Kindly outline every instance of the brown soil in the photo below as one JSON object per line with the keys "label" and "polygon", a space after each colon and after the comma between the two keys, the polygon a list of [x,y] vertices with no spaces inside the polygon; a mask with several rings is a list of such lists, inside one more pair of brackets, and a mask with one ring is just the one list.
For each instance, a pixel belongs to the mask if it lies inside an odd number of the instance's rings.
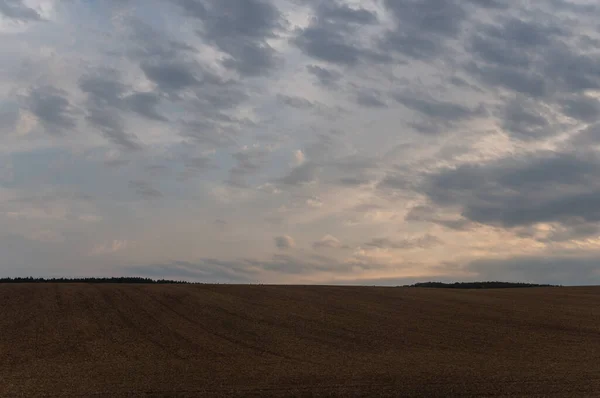
{"label": "brown soil", "polygon": [[404,288],[286,286],[181,285],[0,284],[0,396],[245,396],[600,396],[600,287],[576,287],[490,290],[455,290]]}

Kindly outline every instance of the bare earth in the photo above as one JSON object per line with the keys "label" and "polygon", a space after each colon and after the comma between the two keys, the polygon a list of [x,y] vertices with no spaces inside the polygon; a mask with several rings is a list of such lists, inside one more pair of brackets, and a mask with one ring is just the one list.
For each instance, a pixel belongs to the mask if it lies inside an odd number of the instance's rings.
{"label": "bare earth", "polygon": [[0,284],[0,396],[251,396],[600,396],[600,287],[469,290],[356,287],[187,285]]}

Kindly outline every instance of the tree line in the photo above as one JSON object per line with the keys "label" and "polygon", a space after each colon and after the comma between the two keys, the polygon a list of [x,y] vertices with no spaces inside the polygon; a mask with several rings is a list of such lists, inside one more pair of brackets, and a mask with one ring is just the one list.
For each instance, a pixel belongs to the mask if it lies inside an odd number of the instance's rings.
{"label": "tree line", "polygon": [[439,288],[466,289],[487,289],[510,288],[520,288],[543,287],[556,287],[557,285],[514,282],[484,281],[486,282],[456,282],[452,283],[434,282],[422,282],[403,286],[406,287]]}
{"label": "tree line", "polygon": [[0,278],[0,283],[116,283],[139,284],[188,284],[189,282],[185,281],[181,281],[161,279],[155,280],[155,279],[139,277],[106,277],[100,278],[96,277],[76,278],[45,278],[23,277],[18,277],[16,278]]}

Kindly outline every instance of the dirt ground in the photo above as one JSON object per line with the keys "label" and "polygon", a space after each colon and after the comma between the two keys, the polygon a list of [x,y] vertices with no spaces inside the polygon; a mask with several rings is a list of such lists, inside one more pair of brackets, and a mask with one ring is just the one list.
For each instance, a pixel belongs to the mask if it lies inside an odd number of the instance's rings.
{"label": "dirt ground", "polygon": [[361,287],[194,285],[0,284],[0,396],[108,396],[194,397],[199,396],[525,396],[600,396],[600,287],[570,287],[490,290],[462,290]]}

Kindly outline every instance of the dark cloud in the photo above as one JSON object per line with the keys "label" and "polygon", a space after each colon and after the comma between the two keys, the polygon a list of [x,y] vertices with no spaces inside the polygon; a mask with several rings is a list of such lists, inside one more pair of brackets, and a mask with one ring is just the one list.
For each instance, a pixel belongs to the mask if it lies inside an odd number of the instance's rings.
{"label": "dark cloud", "polygon": [[320,171],[321,167],[315,163],[310,161],[294,168],[285,176],[278,180],[281,184],[292,186],[296,186],[310,183],[316,180]]}
{"label": "dark cloud", "polygon": [[157,121],[166,122],[169,120],[162,115],[155,109],[160,103],[160,97],[154,93],[150,92],[137,92],[124,98],[124,102],[127,104],[129,109],[149,119]]}
{"label": "dark cloud", "polygon": [[131,39],[136,45],[129,49],[128,55],[136,60],[139,59],[146,61],[159,61],[164,62],[168,61],[185,59],[189,56],[193,56],[196,50],[193,46],[183,42],[171,39],[164,31],[159,31],[150,25],[137,18],[128,18],[126,21],[127,26],[131,31]]}
{"label": "dark cloud", "polygon": [[573,146],[578,147],[583,147],[594,146],[600,144],[600,123],[596,123],[591,125],[580,131],[571,138],[570,142]]}
{"label": "dark cloud", "polygon": [[183,136],[188,137],[201,144],[213,148],[221,148],[231,146],[236,144],[235,133],[233,129],[224,128],[220,127],[219,123],[211,120],[200,121],[184,122],[181,133]]}
{"label": "dark cloud", "polygon": [[144,63],[140,66],[146,76],[146,77],[158,85],[160,89],[166,92],[176,91],[188,88],[198,84],[200,81],[192,67],[183,63],[177,62],[155,62],[153,63]]}
{"label": "dark cloud", "polygon": [[419,248],[423,249],[438,245],[442,243],[441,239],[429,234],[416,238],[414,238],[399,240],[392,240],[388,238],[375,238],[365,244],[365,246],[369,247],[373,247],[383,249],[410,249]]}
{"label": "dark cloud", "polygon": [[150,120],[166,122],[168,120],[158,112],[156,108],[160,103],[160,98],[155,92],[136,92],[126,95],[124,94],[132,89],[121,82],[118,71],[107,69],[98,69],[95,73],[84,75],[79,81],[79,88],[88,95],[86,120],[91,124],[100,129],[105,137],[117,145],[128,150],[135,150],[141,147],[136,136],[125,131],[124,111],[131,111]]}
{"label": "dark cloud", "polygon": [[376,180],[379,167],[381,166],[378,160],[357,155],[338,157],[325,164],[331,173],[339,184],[346,186],[356,186],[368,184],[375,180]]}
{"label": "dark cloud", "polygon": [[485,280],[501,280],[525,282],[573,285],[595,285],[600,284],[600,256],[595,253],[586,256],[584,252],[576,256],[556,255],[521,257],[516,257],[505,259],[484,259],[474,261],[467,265],[467,270],[478,274],[478,279]]}
{"label": "dark cloud", "polygon": [[37,21],[42,19],[38,12],[31,8],[25,5],[22,0],[0,0],[0,13],[6,17],[17,20],[26,21]]}
{"label": "dark cloud", "polygon": [[477,56],[484,61],[490,64],[509,67],[524,68],[530,67],[535,55],[543,48],[553,43],[556,38],[565,34],[564,30],[556,26],[545,25],[539,20],[533,20],[527,21],[515,18],[510,18],[499,25],[487,25],[477,28],[478,33],[471,40],[470,53]]}
{"label": "dark cloud", "polygon": [[406,107],[419,113],[428,118],[435,119],[436,121],[449,123],[458,121],[471,119],[482,116],[486,114],[485,108],[481,105],[473,109],[460,104],[435,99],[427,96],[417,95],[409,93],[394,93],[393,98]]}
{"label": "dark cloud", "polygon": [[341,79],[342,75],[341,73],[335,70],[314,65],[309,65],[306,67],[309,73],[316,77],[318,82],[323,86],[331,88]]}
{"label": "dark cloud", "polygon": [[348,246],[343,244],[340,240],[335,237],[331,235],[324,235],[320,240],[316,241],[312,244],[313,249],[340,249],[344,248],[345,249],[349,248]]}
{"label": "dark cloud", "polygon": [[368,90],[364,89],[359,91],[356,95],[356,103],[364,107],[371,108],[386,108],[387,104],[382,100],[381,95],[377,91],[373,90]]}
{"label": "dark cloud", "polygon": [[91,103],[88,107],[86,119],[90,124],[98,128],[102,133],[105,138],[121,148],[131,151],[140,149],[141,145],[138,141],[135,135],[125,132],[123,117],[119,114],[117,110],[109,107],[103,107],[98,104]]}
{"label": "dark cloud", "polygon": [[278,94],[277,97],[278,100],[288,106],[299,109],[309,109],[314,108],[315,104],[308,100],[304,98],[296,96],[292,96],[280,94]]}
{"label": "dark cloud", "polygon": [[75,129],[76,123],[72,106],[68,98],[68,94],[63,90],[55,88],[51,86],[37,87],[31,90],[26,101],[29,109],[39,120],[46,128],[48,132],[55,134],[60,134],[67,130]]}
{"label": "dark cloud", "polygon": [[476,32],[469,40],[468,50],[475,58],[465,63],[465,71],[477,78],[484,84],[493,87],[498,87],[536,98],[547,98],[561,92],[575,94],[590,89],[600,88],[600,61],[589,53],[584,52],[582,47],[573,44],[573,40],[577,39],[578,33],[569,29],[566,20],[557,13],[537,17],[533,14],[528,18],[499,18],[492,24],[478,25],[472,30]]}
{"label": "dark cloud", "polygon": [[106,106],[114,106],[119,104],[121,95],[129,88],[120,81],[118,72],[114,70],[98,70],[97,73],[85,75],[79,80],[79,88],[84,92],[91,96],[94,102]]}
{"label": "dark cloud", "polygon": [[589,237],[600,235],[600,225],[596,222],[586,222],[580,218],[573,218],[554,228],[547,236],[541,237],[536,237],[534,233],[533,237],[537,240],[544,243],[565,242],[575,240],[585,239]]}
{"label": "dark cloud", "polygon": [[0,131],[7,130],[13,130],[17,125],[19,118],[20,110],[17,104],[11,104],[5,102],[0,105]]}
{"label": "dark cloud", "polygon": [[590,123],[597,121],[600,117],[600,101],[596,98],[583,95],[575,95],[563,99],[559,102],[564,114],[579,121]]}
{"label": "dark cloud", "polygon": [[544,75],[537,72],[538,68],[532,68],[529,70],[493,65],[479,65],[475,63],[470,63],[466,68],[467,72],[478,78],[481,82],[490,86],[498,86],[525,95],[536,98],[540,98],[550,94],[551,88]]}
{"label": "dark cloud", "polygon": [[[314,8],[314,16],[309,26],[303,29],[297,29],[295,37],[292,41],[300,50],[310,57],[335,64],[353,66],[363,60],[369,60],[373,62],[379,62],[385,60],[385,56],[377,53],[356,41],[356,34],[361,26],[377,23],[376,15],[367,10],[360,8],[351,8],[333,1],[331,2],[319,2]],[[323,76],[323,69],[313,69],[312,73],[319,73]]]}
{"label": "dark cloud", "polygon": [[230,169],[230,183],[237,186],[245,186],[246,184],[244,179],[249,176],[257,173],[268,164],[270,152],[261,148],[252,148],[236,152],[232,156],[236,163],[235,166]]}
{"label": "dark cloud", "polygon": [[405,221],[410,222],[425,222],[437,224],[456,231],[464,231],[472,229],[476,224],[468,219],[462,218],[453,218],[443,217],[438,215],[438,210],[436,207],[423,205],[419,205],[412,208],[408,211],[404,218]]}
{"label": "dark cloud", "polygon": [[183,163],[186,168],[194,170],[201,171],[212,169],[216,167],[213,163],[212,158],[205,156],[193,156],[189,157],[186,157],[183,159]]}
{"label": "dark cloud", "polygon": [[508,133],[517,138],[526,140],[543,138],[553,134],[557,131],[544,114],[543,109],[538,102],[519,97],[508,102],[502,112],[501,117],[501,127]]}
{"label": "dark cloud", "polygon": [[467,14],[461,1],[453,0],[385,0],[386,9],[393,15],[397,26],[385,35],[380,45],[384,51],[395,51],[407,57],[419,59],[429,59],[445,51],[445,41],[449,38],[454,38],[459,34],[463,22],[466,18]]}
{"label": "dark cloud", "polygon": [[296,246],[293,238],[287,235],[282,235],[284,236],[278,236],[274,238],[275,246],[279,249],[283,250],[290,249]]}
{"label": "dark cloud", "polygon": [[276,52],[265,40],[276,36],[277,32],[282,29],[282,17],[278,9],[271,2],[264,0],[180,0],[176,2],[185,10],[186,15],[199,19],[203,24],[198,33],[206,40],[228,55],[223,62],[224,66],[233,69],[246,76],[255,76],[267,74],[278,65],[278,57]]}
{"label": "dark cloud", "polygon": [[231,262],[215,259],[202,259],[196,262],[179,261],[163,264],[158,264],[143,266],[130,266],[125,268],[131,275],[179,280],[186,280],[204,283],[248,283],[254,281],[252,269],[248,269],[238,262]]}
{"label": "dark cloud", "polygon": [[163,196],[161,192],[151,186],[150,182],[139,180],[133,180],[129,182],[130,188],[134,189],[137,194],[142,197],[146,199],[150,199],[159,198]]}
{"label": "dark cloud", "polygon": [[427,176],[421,189],[434,204],[459,208],[465,218],[475,222],[508,227],[523,226],[543,222],[567,222],[576,218],[588,222],[600,221],[600,181],[597,177],[600,170],[600,160],[594,153],[569,153],[537,152],[539,153],[513,158],[508,158],[484,164],[464,165],[444,170]]}
{"label": "dark cloud", "polygon": [[471,3],[474,5],[485,8],[492,9],[507,9],[510,3],[511,5],[510,0],[467,0],[467,2]]}
{"label": "dark cloud", "polygon": [[412,189],[414,183],[412,179],[404,173],[400,172],[393,172],[387,174],[377,185],[378,189],[389,190],[408,190]]}

